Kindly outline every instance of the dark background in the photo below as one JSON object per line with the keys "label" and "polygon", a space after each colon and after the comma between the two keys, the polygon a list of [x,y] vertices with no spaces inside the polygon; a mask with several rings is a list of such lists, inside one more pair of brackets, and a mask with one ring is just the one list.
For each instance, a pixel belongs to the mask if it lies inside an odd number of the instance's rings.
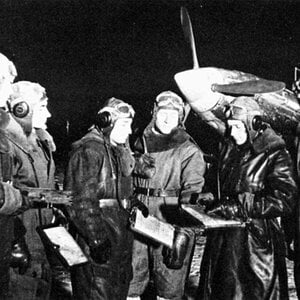
{"label": "dark background", "polygon": [[[258,0],[245,1],[229,0],[188,0],[184,1],[156,0],[117,1],[73,0],[42,1],[24,0],[0,0],[0,51],[14,61],[19,75],[17,80],[27,80],[39,83],[46,88],[49,99],[49,108],[53,116],[49,121],[49,129],[58,145],[57,160],[65,159],[71,142],[83,135],[102,104],[106,99],[112,96],[122,99],[132,104],[137,112],[136,125],[140,126],[149,121],[151,107],[156,95],[165,89],[179,92],[173,79],[175,73],[192,68],[193,64],[189,45],[184,38],[180,22],[180,7],[184,6],[188,9],[193,25],[200,67],[211,66],[239,70],[257,75],[264,78],[284,81],[290,89],[294,74],[294,66],[300,62],[299,52],[300,40],[300,1]],[[191,114],[187,122],[187,129],[205,151],[213,152],[217,139],[213,132]],[[66,128],[67,120],[70,124],[69,133]]]}

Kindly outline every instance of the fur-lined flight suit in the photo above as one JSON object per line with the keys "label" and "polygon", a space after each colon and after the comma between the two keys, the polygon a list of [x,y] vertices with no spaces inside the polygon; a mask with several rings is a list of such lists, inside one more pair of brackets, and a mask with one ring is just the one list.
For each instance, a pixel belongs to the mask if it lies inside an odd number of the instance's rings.
{"label": "fur-lined flight suit", "polygon": [[36,226],[50,224],[53,216],[53,209],[43,208],[35,208],[21,207],[27,195],[21,193],[22,188],[31,187],[54,188],[54,162],[52,156],[52,152],[55,148],[52,138],[47,131],[40,129],[27,136],[17,122],[12,117],[6,130],[1,131],[1,143],[2,145],[0,153],[2,171],[5,183],[1,185],[4,198],[4,204],[1,209],[1,235],[2,239],[1,251],[6,252],[1,255],[7,265],[7,256],[10,255],[13,229],[13,217],[3,216],[2,211],[6,210],[13,214],[18,214],[18,218],[21,219],[26,230],[25,238],[31,257],[31,265],[23,275],[19,274],[17,269],[11,269],[10,276],[10,288],[9,299],[48,299],[51,287],[51,272],[43,244],[36,230]]}
{"label": "fur-lined flight suit", "polygon": [[123,145],[113,146],[100,130],[94,128],[80,140],[74,144],[66,173],[65,184],[66,189],[74,191],[78,196],[74,196],[73,209],[69,210],[71,221],[74,225],[78,243],[89,259],[89,264],[73,267],[71,272],[74,299],[87,300],[96,299],[119,300],[126,299],[129,283],[132,277],[132,268],[131,264],[133,235],[128,229],[128,220],[129,214],[123,207],[122,200],[128,198],[132,192],[131,173],[134,165],[134,161],[129,149]]}
{"label": "fur-lined flight suit", "polygon": [[[206,168],[202,152],[185,130],[179,127],[174,129],[170,134],[164,135],[159,135],[154,133],[150,124],[144,132],[142,137],[135,142],[135,153],[143,153],[147,152],[155,162],[155,174],[149,179],[147,179],[136,171],[134,178],[135,192],[140,200],[148,207],[150,214],[165,222],[180,225],[180,216],[179,211],[180,203],[189,203],[192,197],[201,193],[204,182],[204,175]],[[153,271],[153,277],[158,296],[168,299],[182,299],[184,292],[185,283],[190,267],[194,244],[194,231],[187,229],[190,239],[186,256],[184,260],[183,265],[180,269],[175,269],[169,268],[163,263],[162,247],[151,243],[150,241],[142,240],[137,236],[134,241],[133,262],[134,277],[130,286],[129,297],[141,296],[148,284],[149,280],[150,272]],[[154,265],[151,271],[150,265]]]}

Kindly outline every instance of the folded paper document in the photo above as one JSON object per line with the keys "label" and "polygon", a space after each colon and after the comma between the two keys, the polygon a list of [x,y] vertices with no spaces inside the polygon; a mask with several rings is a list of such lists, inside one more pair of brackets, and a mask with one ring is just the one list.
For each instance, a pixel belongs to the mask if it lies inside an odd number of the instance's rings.
{"label": "folded paper document", "polygon": [[237,220],[227,220],[220,217],[209,215],[207,215],[201,207],[197,205],[186,204],[182,204],[182,209],[199,221],[204,225],[205,229],[229,228],[244,227],[245,225],[246,224],[241,221]]}

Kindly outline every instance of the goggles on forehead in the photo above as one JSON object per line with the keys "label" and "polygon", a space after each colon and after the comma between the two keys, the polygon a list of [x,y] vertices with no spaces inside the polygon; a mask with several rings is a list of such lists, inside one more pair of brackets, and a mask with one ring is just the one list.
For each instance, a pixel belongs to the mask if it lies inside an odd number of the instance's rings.
{"label": "goggles on forehead", "polygon": [[106,111],[113,114],[118,116],[120,118],[133,118],[135,114],[135,112],[132,106],[126,103],[120,103],[112,107],[110,106],[105,107],[98,112],[98,114]]}
{"label": "goggles on forehead", "polygon": [[135,112],[134,111],[133,107],[130,105],[126,103],[121,103],[117,104],[114,108],[116,110],[121,114],[125,114],[131,116],[129,117],[134,117]]}
{"label": "goggles on forehead", "polygon": [[180,110],[182,110],[184,106],[183,101],[182,102],[181,98],[166,96],[163,96],[156,98],[156,102],[158,107],[165,107],[172,106],[177,109]]}

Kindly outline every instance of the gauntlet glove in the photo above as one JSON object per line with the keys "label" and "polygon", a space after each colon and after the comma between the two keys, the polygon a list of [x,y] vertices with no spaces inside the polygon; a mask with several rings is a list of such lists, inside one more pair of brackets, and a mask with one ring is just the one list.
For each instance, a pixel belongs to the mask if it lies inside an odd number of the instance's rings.
{"label": "gauntlet glove", "polygon": [[253,217],[257,212],[258,208],[258,204],[255,200],[255,194],[248,192],[244,192],[237,194],[235,198],[226,199],[220,204],[209,211],[209,214],[214,214],[218,215],[227,219],[231,219],[240,218],[247,219]]}
{"label": "gauntlet glove", "polygon": [[52,208],[53,212],[53,218],[51,223],[56,225],[57,226],[61,225],[66,227],[68,223],[68,220],[66,216],[62,210],[54,207]]}
{"label": "gauntlet glove", "polygon": [[215,201],[214,195],[212,193],[208,192],[206,193],[199,193],[197,198],[195,202],[199,207],[204,206],[205,208],[205,210],[209,210],[213,205]]}
{"label": "gauntlet glove", "polygon": [[13,243],[12,246],[11,256],[10,265],[13,268],[19,268],[19,274],[23,275],[30,266],[30,255],[24,236]]}
{"label": "gauntlet glove", "polygon": [[26,270],[30,267],[30,262],[31,258],[28,247],[25,240],[25,236],[26,230],[22,222],[18,217],[14,217],[14,234],[15,238],[12,244],[12,248],[10,260],[10,266],[13,268],[19,268],[19,274],[25,274]]}
{"label": "gauntlet glove", "polygon": [[162,253],[164,258],[163,261],[166,266],[171,269],[180,269],[183,265],[184,260],[186,256],[190,239],[189,233],[183,228],[181,228],[177,226],[175,226],[174,238],[173,242],[173,246],[171,249],[165,246],[163,248]]}
{"label": "gauntlet glove", "polygon": [[243,217],[243,213],[242,213],[240,205],[236,203],[223,203],[225,204],[220,204],[207,212],[208,215],[212,215],[213,214],[221,217],[227,219],[234,219],[238,218]]}
{"label": "gauntlet glove", "polygon": [[145,218],[148,217],[149,213],[148,207],[142,202],[143,201],[138,200],[136,196],[130,196],[129,201],[130,199],[130,207],[129,211],[131,212],[134,207],[138,208],[142,213]]}

